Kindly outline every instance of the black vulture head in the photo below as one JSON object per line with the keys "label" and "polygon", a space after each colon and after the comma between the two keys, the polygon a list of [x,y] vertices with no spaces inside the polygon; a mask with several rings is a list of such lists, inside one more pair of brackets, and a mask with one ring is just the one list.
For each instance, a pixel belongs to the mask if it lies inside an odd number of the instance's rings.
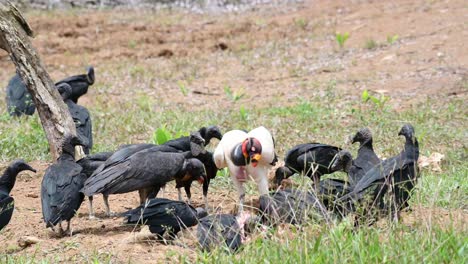
{"label": "black vulture head", "polygon": [[66,154],[70,155],[74,157],[75,155],[75,146],[79,145],[82,146],[84,145],[82,141],[79,138],[79,137],[71,135],[68,135],[67,137],[66,135],[62,143],[62,154]]}
{"label": "black vulture head", "polygon": [[199,219],[203,218],[209,215],[208,214],[208,213],[204,208],[198,207],[196,208],[195,208],[198,220]]}
{"label": "black vulture head", "polygon": [[336,154],[333,162],[330,168],[332,172],[333,171],[339,171],[341,170],[345,172],[349,172],[349,170],[352,164],[352,156],[350,152],[346,150],[342,150]]}
{"label": "black vulture head", "polygon": [[372,140],[372,134],[369,128],[361,128],[354,136],[351,140],[352,144],[358,142],[361,144]]}
{"label": "black vulture head", "polygon": [[21,159],[17,159],[11,163],[9,167],[14,171],[17,173],[22,172],[20,171],[28,170],[34,172],[34,173],[38,172],[23,160]]}
{"label": "black vulture head", "polygon": [[95,80],[94,68],[91,66],[90,65],[87,69],[87,71],[86,78],[89,85],[90,85],[94,84]]}
{"label": "black vulture head", "polygon": [[187,159],[185,165],[184,164],[186,173],[190,175],[191,177],[191,181],[197,180],[200,184],[203,184],[207,178],[206,170],[205,169],[204,165],[200,160],[193,158],[189,159]]}
{"label": "black vulture head", "polygon": [[413,126],[410,124],[405,124],[401,129],[398,135],[403,136],[407,139],[413,139],[415,135],[415,131]]}
{"label": "black vulture head", "polygon": [[15,184],[18,173],[25,170],[29,170],[33,172],[37,171],[34,169],[23,160],[21,159],[17,159],[10,164],[0,178],[0,190],[6,191],[8,194],[11,191]]}
{"label": "black vulture head", "polygon": [[280,186],[281,185],[283,180],[289,178],[293,173],[289,168],[284,166],[285,167],[280,167],[276,170],[275,174],[274,183],[278,186]]}
{"label": "black vulture head", "polygon": [[55,87],[57,88],[57,89],[61,96],[63,100],[64,101],[68,100],[72,93],[72,87],[67,83],[61,83]]}
{"label": "black vulture head", "polygon": [[[209,144],[209,143],[212,138],[216,138],[219,140],[223,139],[222,138],[222,134],[220,130],[217,126],[210,126],[206,128],[204,127],[199,131],[205,140],[205,144]],[[203,134],[202,132],[203,129]]]}
{"label": "black vulture head", "polygon": [[253,167],[257,166],[262,157],[261,155],[262,151],[262,146],[259,140],[255,138],[248,138],[243,141],[241,148],[242,148],[242,153],[245,159],[247,159],[251,163]]}

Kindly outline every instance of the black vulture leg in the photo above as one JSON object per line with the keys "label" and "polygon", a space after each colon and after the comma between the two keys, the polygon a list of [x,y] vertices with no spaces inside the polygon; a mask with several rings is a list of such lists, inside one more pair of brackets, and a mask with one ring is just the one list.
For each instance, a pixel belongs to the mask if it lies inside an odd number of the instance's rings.
{"label": "black vulture leg", "polygon": [[181,190],[180,186],[178,189],[178,199],[179,201],[183,201]]}
{"label": "black vulture leg", "polygon": [[109,196],[107,195],[103,195],[104,202],[106,209],[106,215],[109,217],[116,215],[112,212],[111,212],[109,204],[108,199]]}
{"label": "black vulture leg", "polygon": [[64,233],[64,230],[63,230],[61,221],[59,221],[58,226],[59,226],[58,233],[59,231],[59,236],[62,237]]}
{"label": "black vulture leg", "polygon": [[71,236],[72,236],[71,223],[71,218],[67,223],[67,229],[64,231],[67,233]]}
{"label": "black vulture leg", "polygon": [[188,199],[188,204],[192,205],[191,204],[191,192],[190,187],[191,189],[190,185],[186,185],[185,187],[184,185],[185,192]]}
{"label": "black vulture leg", "polygon": [[209,184],[210,183],[210,179],[208,177],[208,179],[204,181],[203,186],[203,197],[205,206],[205,210],[209,211],[208,210],[208,200],[207,196]]}
{"label": "black vulture leg", "polygon": [[88,203],[89,215],[89,219],[98,219],[95,216],[93,206],[93,196],[89,196],[88,199]]}

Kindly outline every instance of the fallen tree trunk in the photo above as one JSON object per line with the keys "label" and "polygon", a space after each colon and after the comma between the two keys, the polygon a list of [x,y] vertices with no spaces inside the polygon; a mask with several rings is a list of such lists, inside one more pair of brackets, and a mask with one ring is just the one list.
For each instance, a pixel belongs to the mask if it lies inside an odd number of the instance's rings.
{"label": "fallen tree trunk", "polygon": [[17,72],[21,77],[32,97],[37,109],[43,127],[49,143],[52,158],[56,160],[61,152],[61,144],[62,140],[65,135],[76,135],[75,125],[66,105],[65,105],[52,80],[43,65],[36,51],[30,42],[29,37],[33,37],[33,33],[30,27],[17,8],[7,0],[6,4],[3,0],[0,4],[0,48],[7,51],[16,67]]}

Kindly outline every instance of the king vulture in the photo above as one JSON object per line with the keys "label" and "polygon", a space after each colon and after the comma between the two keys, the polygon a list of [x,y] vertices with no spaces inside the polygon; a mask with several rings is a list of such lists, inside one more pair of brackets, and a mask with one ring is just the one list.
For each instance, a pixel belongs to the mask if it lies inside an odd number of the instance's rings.
{"label": "king vulture", "polygon": [[248,133],[240,130],[233,130],[226,133],[216,148],[213,157],[216,165],[219,169],[227,167],[239,196],[239,213],[243,212],[243,205],[245,197],[245,190],[243,185],[247,180],[252,179],[256,182],[260,195],[268,194],[268,170],[276,163],[277,159],[274,147],[274,140],[271,134],[265,127],[261,126],[252,130]]}

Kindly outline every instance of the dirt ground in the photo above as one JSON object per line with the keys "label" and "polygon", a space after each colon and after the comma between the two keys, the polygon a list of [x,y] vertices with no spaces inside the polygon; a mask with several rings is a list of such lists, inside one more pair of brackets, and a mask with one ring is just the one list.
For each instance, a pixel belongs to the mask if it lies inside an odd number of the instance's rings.
{"label": "dirt ground", "polygon": [[[290,104],[302,97],[307,98],[323,92],[330,80],[334,80],[336,87],[357,98],[365,89],[391,96],[393,108],[399,109],[432,96],[447,100],[452,97],[467,97],[468,51],[465,43],[468,36],[466,2],[462,0],[448,1],[423,1],[395,0],[391,1],[306,1],[299,5],[261,10],[240,14],[205,15],[185,13],[155,13],[143,11],[66,11],[53,13],[32,11],[25,14],[37,35],[33,42],[54,80],[80,71],[91,62],[101,73],[100,85],[105,88],[93,90],[82,100],[86,105],[97,104],[96,95],[111,92],[115,101],[125,101],[129,93],[141,92],[156,96],[167,104],[176,102],[178,106],[202,108],[230,107],[215,102],[224,95],[223,87],[227,84],[236,87],[245,87],[246,96],[240,100],[247,101],[255,97],[265,104]],[[192,252],[195,248],[191,232],[186,232],[180,245],[164,245],[155,242],[131,243],[139,229],[123,226],[121,218],[104,218],[101,197],[95,199],[98,220],[88,220],[86,201],[73,221],[74,237],[56,238],[50,231],[45,229],[40,208],[40,181],[48,163],[37,161],[31,164],[39,170],[37,174],[21,173],[12,194],[17,202],[12,222],[2,231],[0,252],[35,254],[38,258],[54,256],[58,253],[69,261],[91,260],[89,256],[111,254],[113,262],[151,262],[175,258],[171,252]],[[124,70],[109,72],[104,69],[123,62],[127,66],[148,67],[155,72],[151,77],[142,73],[141,82],[130,89],[122,89],[117,75]],[[467,215],[465,211],[445,212],[417,208],[403,219],[409,224],[452,217],[457,224],[464,225]],[[111,208],[116,212],[123,212],[138,205],[137,193],[110,196]],[[225,212],[233,210],[235,193],[218,193],[209,195],[211,204],[220,204]],[[14,69],[5,51],[0,52],[0,86],[4,88]],[[190,101],[182,96],[178,87],[167,79],[190,80]],[[24,236],[39,237],[39,244],[22,249],[18,246],[17,239]],[[349,32],[350,37],[341,50],[336,43],[335,32]],[[201,187],[194,186],[194,203],[201,204]],[[177,193],[173,186],[167,186],[167,197],[176,199]],[[181,72],[168,73],[166,69],[173,69],[175,63],[180,66]],[[236,56],[246,49],[252,51],[248,57]],[[394,43],[388,43],[387,36],[399,35]],[[195,78],[188,74],[196,66]],[[314,90],[304,83],[318,84]],[[214,104],[205,104],[208,99]],[[192,61],[199,61],[194,67]]]}

